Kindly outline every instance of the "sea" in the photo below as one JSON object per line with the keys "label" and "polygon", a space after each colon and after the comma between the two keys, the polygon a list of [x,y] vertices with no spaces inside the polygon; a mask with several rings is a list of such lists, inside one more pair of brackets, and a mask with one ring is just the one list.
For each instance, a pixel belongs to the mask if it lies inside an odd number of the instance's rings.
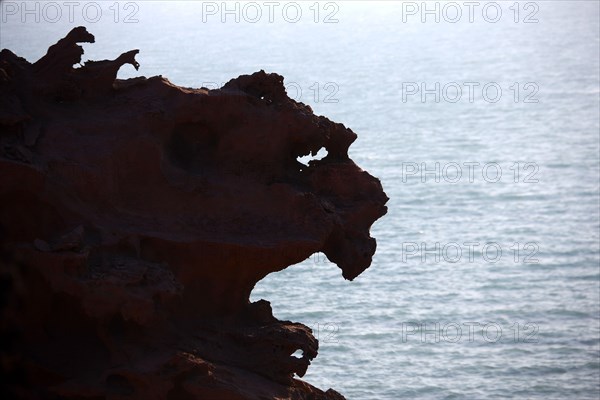
{"label": "sea", "polygon": [[373,225],[371,233],[378,243],[371,267],[352,282],[344,280],[338,267],[320,253],[258,282],[250,298],[270,300],[276,317],[310,325],[321,346],[304,379],[320,388],[334,388],[350,399],[598,399],[600,395],[600,5],[599,1],[510,1],[296,1],[251,2],[147,1],[1,2],[0,44],[33,62],[73,26],[84,25],[96,38],[96,44],[84,44],[84,60],[112,59],[130,49],[139,48],[140,71],[126,65],[118,77],[163,75],[180,86],[217,88],[236,76],[262,70],[283,74],[289,96],[310,105],[316,113],[351,128],[358,136],[349,153],[359,166],[380,179],[389,198],[387,214]]}

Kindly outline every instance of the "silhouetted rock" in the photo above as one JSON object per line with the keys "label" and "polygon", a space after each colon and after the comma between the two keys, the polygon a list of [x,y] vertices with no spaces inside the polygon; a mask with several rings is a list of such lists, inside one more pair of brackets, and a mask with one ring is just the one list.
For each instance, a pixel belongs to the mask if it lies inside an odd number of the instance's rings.
{"label": "silhouetted rock", "polygon": [[[109,399],[344,399],[337,391],[321,391],[294,377],[303,376],[319,347],[308,326],[275,319],[267,301],[249,303],[250,292],[260,279],[321,251],[340,267],[345,278],[352,280],[369,266],[376,246],[368,231],[373,222],[386,213],[386,198],[379,181],[348,159],[348,147],[357,137],[350,129],[313,114],[310,107],[287,98],[281,76],[262,72],[237,77],[218,90],[181,88],[160,77],[116,80],[118,69],[127,62],[137,68],[134,49],[111,61],[89,62],[75,69],[83,52],[78,42],[94,42],[94,37],[81,26],[49,48],[48,53],[33,65],[5,49],[0,54],[0,225],[2,260],[2,321],[4,390],[19,398]],[[302,165],[297,158],[325,148],[329,154],[321,160]],[[302,349],[302,359],[291,356]]]}

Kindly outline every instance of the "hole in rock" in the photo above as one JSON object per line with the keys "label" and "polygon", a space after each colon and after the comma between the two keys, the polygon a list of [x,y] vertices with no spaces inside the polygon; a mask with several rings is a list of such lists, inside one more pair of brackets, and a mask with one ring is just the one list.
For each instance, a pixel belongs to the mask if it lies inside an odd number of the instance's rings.
{"label": "hole in rock", "polygon": [[291,356],[299,359],[303,358],[304,354],[303,350],[299,349],[292,354],[291,355]]}
{"label": "hole in rock", "polygon": [[201,123],[184,123],[176,126],[173,131],[170,138],[167,143],[167,153],[170,160],[173,164],[183,169],[193,172],[213,163],[213,159],[218,145],[219,135],[208,127]]}
{"label": "hole in rock", "polygon": [[311,154],[304,156],[298,158],[298,161],[306,166],[308,166],[310,162],[311,161],[315,161],[323,159],[328,154],[326,149],[325,148],[321,148],[314,157],[312,154]]}

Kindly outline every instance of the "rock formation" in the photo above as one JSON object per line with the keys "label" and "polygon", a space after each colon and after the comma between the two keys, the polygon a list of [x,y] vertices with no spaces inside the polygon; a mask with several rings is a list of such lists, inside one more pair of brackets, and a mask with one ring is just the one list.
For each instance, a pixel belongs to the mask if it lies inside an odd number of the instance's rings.
{"label": "rock formation", "polygon": [[[90,61],[76,68],[84,51],[77,43],[94,41],[94,36],[79,26],[50,48],[44,57],[32,64],[4,48],[0,53],[0,192],[2,389],[1,398],[107,399],[343,399],[335,390],[322,391],[294,377],[303,376],[319,347],[308,326],[274,318],[268,301],[249,302],[250,291],[260,279],[322,251],[339,266],[345,279],[352,280],[369,266],[377,244],[368,234],[371,224],[386,213],[386,197],[378,180],[359,168],[348,156],[348,148],[357,136],[341,124],[313,114],[310,107],[287,97],[282,76],[262,71],[232,79],[219,90],[180,88],[161,76],[116,80],[118,69],[126,63],[138,68],[135,49],[111,61]],[[327,156],[304,165],[297,158],[326,148]],[[300,348],[303,358],[291,356]]]}

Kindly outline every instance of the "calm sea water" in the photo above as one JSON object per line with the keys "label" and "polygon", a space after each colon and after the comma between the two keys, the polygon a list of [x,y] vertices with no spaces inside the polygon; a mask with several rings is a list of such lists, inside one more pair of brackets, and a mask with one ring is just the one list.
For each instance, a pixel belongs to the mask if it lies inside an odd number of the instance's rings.
{"label": "calm sea water", "polygon": [[480,3],[472,12],[464,3],[438,3],[439,23],[435,22],[436,2],[426,4],[435,14],[424,14],[421,2],[347,3],[279,3],[269,22],[269,8],[263,2],[226,5],[234,14],[225,14],[221,2],[161,2],[103,3],[99,22],[95,8],[82,1],[74,10],[75,22],[70,24],[64,5],[60,18],[52,8],[39,8],[40,21],[9,8],[20,4],[4,1],[0,44],[33,61],[70,28],[84,23],[96,37],[97,44],[85,46],[87,59],[113,58],[123,51],[139,47],[140,72],[124,66],[121,77],[163,74],[179,85],[216,87],[236,76],[263,69],[284,74],[290,95],[311,105],[315,111],[352,128],[360,137],[350,150],[353,160],[380,179],[390,199],[388,215],[375,224],[371,233],[379,241],[372,267],[353,282],[344,281],[337,267],[320,254],[258,282],[251,299],[269,299],[277,317],[311,325],[320,339],[320,353],[305,378],[319,387],[337,389],[350,399],[527,398],[562,399],[596,399],[600,396],[599,115],[599,3],[595,1],[560,2],[554,1]]}

